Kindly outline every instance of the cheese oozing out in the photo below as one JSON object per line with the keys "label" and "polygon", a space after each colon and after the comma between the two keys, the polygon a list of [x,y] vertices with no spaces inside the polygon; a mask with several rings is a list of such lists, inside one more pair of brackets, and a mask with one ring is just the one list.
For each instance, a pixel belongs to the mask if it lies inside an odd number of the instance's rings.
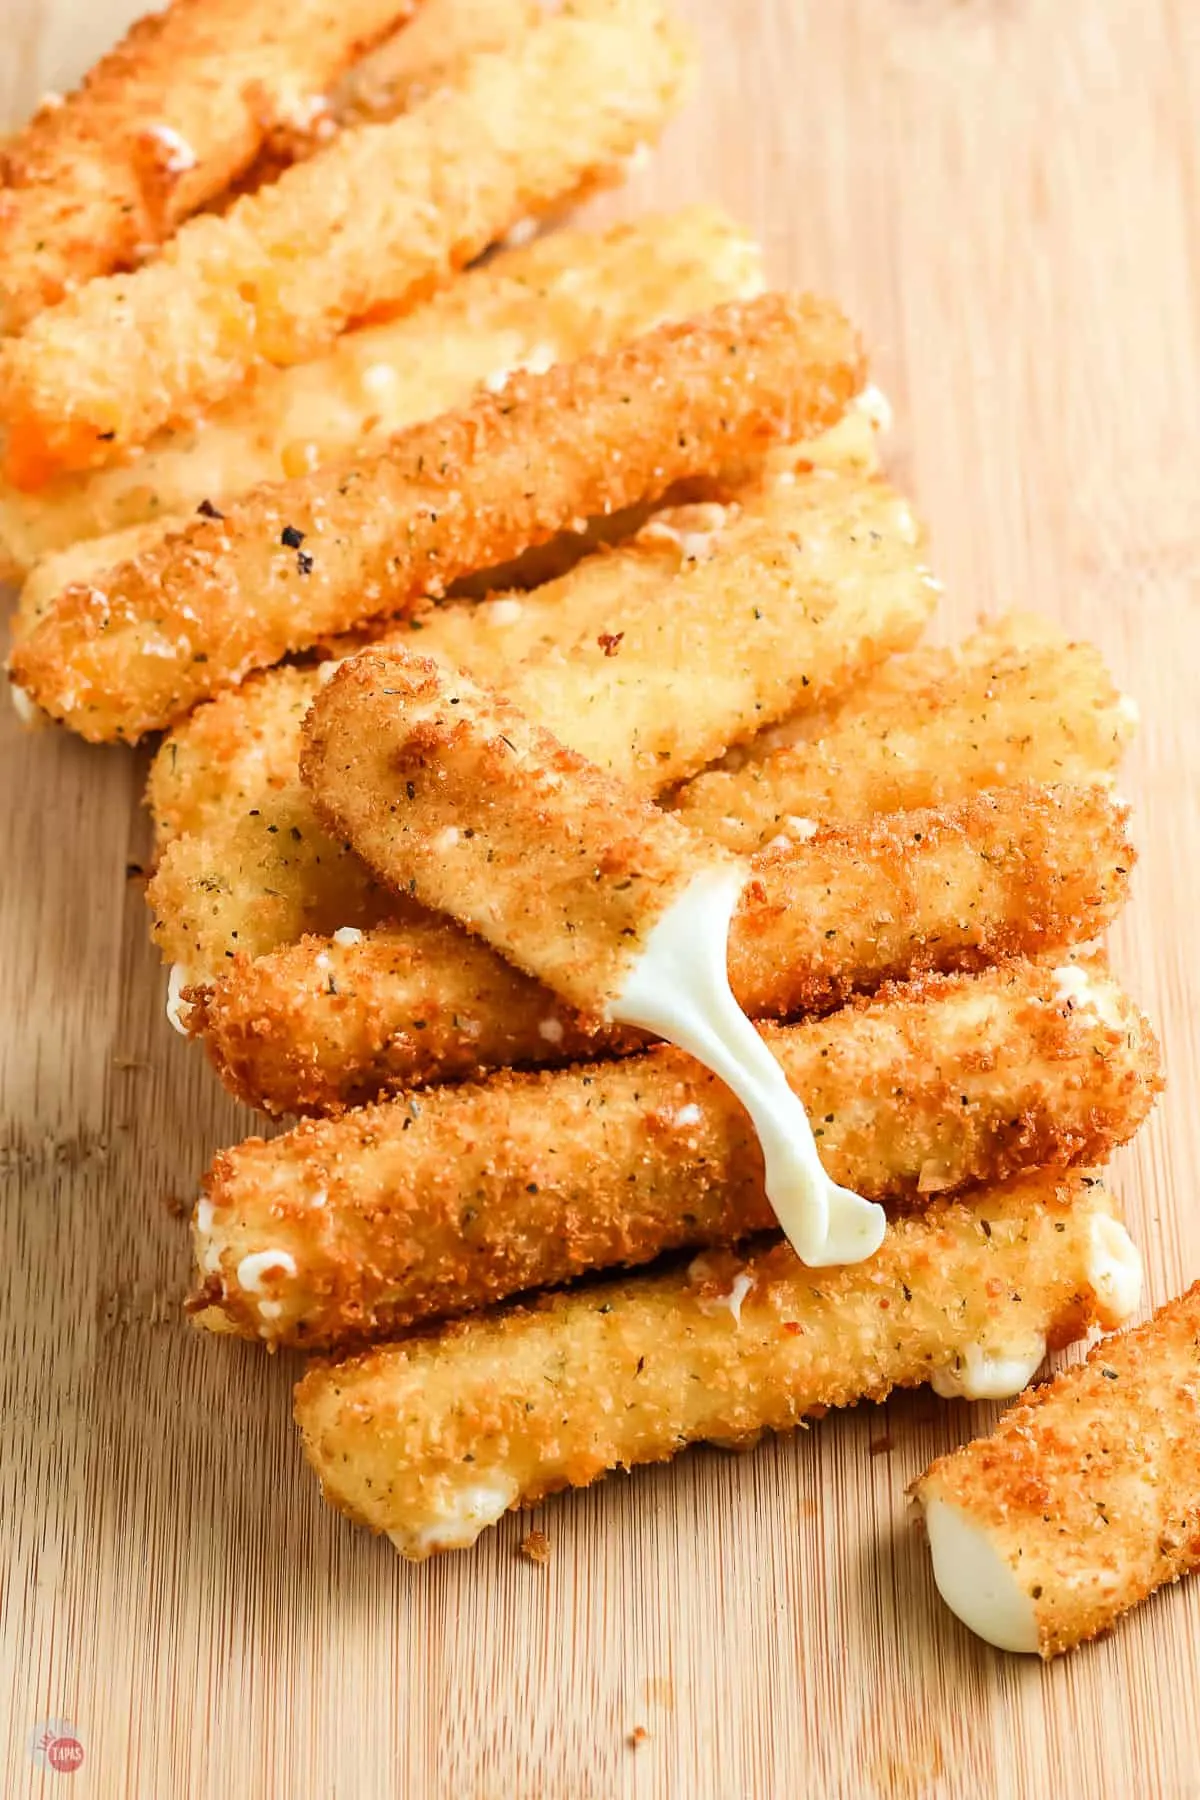
{"label": "cheese oozing out", "polygon": [[473,1545],[483,1530],[497,1523],[517,1498],[519,1491],[518,1483],[506,1474],[498,1474],[490,1480],[482,1480],[461,1490],[442,1514],[422,1526],[416,1526],[404,1531],[391,1531],[388,1535],[395,1548],[408,1559],[422,1560],[436,1552],[468,1548]]}
{"label": "cheese oozing out", "polygon": [[26,690],[15,683],[10,682],[9,690],[12,706],[21,724],[28,729],[35,729],[49,722],[47,716],[36,704]]}
{"label": "cheese oozing out", "polygon": [[1005,1353],[970,1345],[956,1359],[954,1364],[931,1372],[930,1384],[940,1397],[982,1401],[1009,1398],[1022,1392],[1048,1354],[1045,1336],[1036,1336],[1024,1350]]}
{"label": "cheese oozing out", "polygon": [[188,1020],[191,1010],[190,1004],[183,999],[183,988],[193,984],[194,977],[185,965],[177,963],[172,965],[169,972],[165,1011],[168,1021],[174,1030],[181,1035],[188,1036]]}
{"label": "cheese oozing out", "polygon": [[610,1019],[650,1031],[682,1048],[725,1082],[749,1113],[764,1155],[766,1195],[784,1231],[801,1260],[813,1267],[857,1262],[874,1255],[887,1229],[884,1210],[835,1183],[823,1169],[804,1107],[789,1086],[782,1068],[732,996],[727,973],[727,942],[730,923],[744,879],[743,872],[733,865],[701,871],[653,927],[618,999],[608,1007]]}
{"label": "cheese oozing out", "polygon": [[1125,1323],[1137,1309],[1141,1298],[1144,1270],[1141,1256],[1123,1224],[1111,1215],[1100,1214],[1092,1221],[1087,1269],[1088,1279],[1094,1295],[1099,1321],[1104,1328],[1111,1330]]}
{"label": "cheese oozing out", "polygon": [[1003,1558],[988,1534],[960,1508],[934,1496],[926,1505],[925,1520],[936,1586],[946,1604],[969,1630],[998,1649],[1021,1653],[1038,1653],[1039,1633],[1034,1602],[1021,1586],[1013,1566]]}

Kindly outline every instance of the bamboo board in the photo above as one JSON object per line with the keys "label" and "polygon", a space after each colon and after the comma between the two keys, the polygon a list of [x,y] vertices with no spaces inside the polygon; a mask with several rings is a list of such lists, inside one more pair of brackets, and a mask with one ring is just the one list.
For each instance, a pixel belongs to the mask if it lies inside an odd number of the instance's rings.
{"label": "bamboo board", "polygon": [[[939,1606],[902,1494],[922,1465],[988,1417],[916,1395],[734,1458],[711,1452],[538,1509],[554,1553],[543,1571],[515,1554],[528,1521],[508,1520],[471,1555],[412,1569],[322,1509],[289,1424],[289,1365],[197,1339],[177,1316],[188,1274],[184,1228],[163,1200],[188,1199],[209,1153],[248,1125],[162,1018],[162,988],[132,867],[146,858],[138,757],[20,731],[0,708],[0,968],[2,1447],[4,1792],[46,1795],[64,1778],[33,1766],[25,1739],[41,1720],[68,1717],[85,1748],[76,1796],[411,1796],[441,1800],[740,1797],[1175,1797],[1200,1793],[1200,1583],[1152,1601],[1113,1638],[1050,1669],[997,1656],[969,1638]],[[607,211],[718,197],[762,233],[773,278],[833,291],[863,324],[898,419],[889,462],[930,523],[950,627],[1003,603],[1037,606],[1098,640],[1145,719],[1129,778],[1143,858],[1115,957],[1165,1034],[1171,1089],[1118,1174],[1156,1303],[1200,1273],[1197,958],[1191,927],[1200,889],[1200,99],[1200,11],[1186,0],[690,0],[707,49],[704,91],[653,163]],[[0,125],[75,76],[136,10],[124,0],[2,0]]]}

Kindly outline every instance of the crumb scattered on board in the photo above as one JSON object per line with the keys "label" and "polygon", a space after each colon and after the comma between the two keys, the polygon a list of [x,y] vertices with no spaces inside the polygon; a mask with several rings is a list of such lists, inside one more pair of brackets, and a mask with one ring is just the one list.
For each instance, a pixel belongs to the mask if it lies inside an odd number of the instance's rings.
{"label": "crumb scattered on board", "polygon": [[529,1532],[521,1541],[519,1545],[520,1554],[528,1560],[540,1566],[546,1565],[550,1559],[551,1547],[549,1540],[545,1533],[537,1528]]}

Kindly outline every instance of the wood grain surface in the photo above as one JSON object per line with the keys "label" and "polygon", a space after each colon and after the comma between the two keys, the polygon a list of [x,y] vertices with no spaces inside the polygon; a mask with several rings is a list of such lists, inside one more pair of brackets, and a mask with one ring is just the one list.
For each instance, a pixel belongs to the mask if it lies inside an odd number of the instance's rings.
{"label": "wood grain surface", "polygon": [[[609,1797],[1055,1796],[1057,1800],[1200,1795],[1200,1583],[1156,1598],[1109,1640],[1048,1668],[993,1654],[940,1608],[902,1493],[921,1466],[990,1416],[915,1395],[735,1457],[707,1451],[508,1520],[471,1554],[412,1568],[323,1509],[289,1423],[289,1362],[199,1339],[178,1316],[188,1269],[184,1226],[164,1202],[189,1198],[209,1153],[250,1126],[166,1023],[136,870],[147,854],[138,757],[18,730],[4,707],[0,886],[3,1433],[0,1492],[5,1553],[0,1790],[97,1796],[408,1796],[455,1800]],[[703,90],[650,168],[607,211],[717,196],[762,233],[773,278],[832,290],[863,324],[898,419],[889,461],[931,524],[950,628],[997,604],[1035,605],[1098,640],[1145,717],[1129,778],[1142,857],[1117,962],[1165,1034],[1171,1091],[1118,1173],[1156,1303],[1200,1273],[1196,918],[1200,888],[1200,7],[1175,0],[690,0],[707,52]],[[79,73],[136,9],[125,0],[1,0],[0,126]],[[71,1778],[34,1768],[25,1741],[38,1722],[63,1715],[76,1724],[87,1760]],[[553,1559],[539,1570],[515,1551],[531,1521],[549,1533]]]}

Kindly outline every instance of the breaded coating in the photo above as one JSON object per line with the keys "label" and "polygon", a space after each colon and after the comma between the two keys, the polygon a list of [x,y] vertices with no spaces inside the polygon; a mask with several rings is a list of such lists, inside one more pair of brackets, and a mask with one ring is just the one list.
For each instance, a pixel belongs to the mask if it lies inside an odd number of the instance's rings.
{"label": "breaded coating", "polygon": [[286,168],[327,143],[338,128],[395,118],[432,89],[458,79],[463,63],[480,52],[503,50],[539,20],[539,0],[423,0],[411,19],[368,56],[356,63],[330,92],[325,104],[297,129],[273,132],[265,149],[233,187],[225,202],[275,179]]}
{"label": "breaded coating", "polygon": [[[907,505],[882,483],[850,476],[794,476],[785,482],[768,476],[738,487],[736,501],[667,508],[626,543],[579,561],[569,573],[530,593],[496,594],[488,603],[430,606],[378,640],[416,648],[503,689],[572,748],[649,793],[707,764],[733,740],[792,706],[818,707],[878,666],[883,654],[914,639],[934,602],[920,534]],[[258,677],[202,706],[170,734],[154,760],[148,793],[161,846],[185,831],[221,832],[209,855],[224,870],[242,860],[230,841],[253,808],[261,831],[270,827],[274,793],[298,784],[300,690],[315,698],[323,675],[280,669]],[[286,880],[304,909],[302,864]],[[290,936],[322,926],[308,918]],[[203,847],[192,844],[187,853],[197,866]]]}
{"label": "breaded coating", "polygon": [[[520,249],[501,251],[399,317],[349,330],[319,357],[288,368],[263,370],[256,380],[213,408],[200,424],[163,430],[132,460],[57,479],[31,494],[0,482],[0,538],[10,571],[23,572],[49,553],[153,519],[162,534],[181,527],[202,503],[220,505],[261,483],[288,479],[343,458],[377,450],[395,432],[463,403],[479,383],[500,384],[515,367],[541,368],[613,346],[670,318],[686,318],[726,301],[749,297],[762,289],[760,254],[748,236],[717,209],[699,205],[599,232],[562,231]],[[85,577],[122,559],[98,545]],[[433,16],[437,0],[424,0],[419,19]]]}
{"label": "breaded coating", "polygon": [[102,581],[124,562],[162,541],[165,528],[158,522],[150,521],[127,526],[102,538],[81,539],[49,554],[35,563],[21,586],[17,606],[10,620],[12,642],[21,642],[53,610],[60,594],[70,585],[81,582]]}
{"label": "breaded coating", "polygon": [[90,739],[132,738],[170,723],[195,702],[259,667],[379,616],[406,611],[421,595],[440,594],[461,573],[495,564],[549,538],[574,519],[603,514],[664,493],[679,479],[718,472],[779,440],[795,440],[832,422],[862,385],[862,360],[853,331],[836,310],[813,299],[768,295],[715,309],[689,324],[667,324],[625,346],[535,375],[516,375],[504,391],[397,435],[381,455],[256,491],[217,519],[203,518],[117,570],[105,585],[74,585],[12,655],[11,677],[45,709]]}
{"label": "breaded coating", "polygon": [[985,630],[951,651],[919,650],[890,668],[890,691],[866,687],[858,703],[851,699],[823,735],[787,745],[732,772],[711,772],[689,783],[676,800],[684,821],[737,853],[749,853],[779,834],[804,836],[813,822],[852,821],[882,812],[952,803],[983,786],[1027,780],[1052,783],[1111,781],[1133,733],[1137,710],[1114,686],[1094,645],[1068,641],[1017,619],[999,643],[995,630]]}
{"label": "breaded coating", "polygon": [[[1125,897],[1133,854],[1122,810],[1096,789],[1013,789],[978,795],[954,808],[893,815],[770,850],[756,859],[729,933],[729,973],[735,998],[751,1017],[818,1013],[892,978],[982,966],[1002,955],[1040,953],[1094,936],[1108,926]],[[237,1097],[271,1114],[328,1112],[396,1091],[512,1065],[552,1065],[632,1047],[628,1033],[596,1033],[545,989],[443,918],[428,915],[361,934],[307,939],[256,960],[240,954],[212,985],[187,990],[195,1004],[190,1020],[223,1082]],[[364,896],[361,918],[384,903],[378,889]]]}
{"label": "breaded coating", "polygon": [[140,263],[186,218],[246,169],[271,133],[305,117],[348,64],[414,11],[414,0],[295,0],[282,8],[264,0],[174,0],[163,11],[141,18],[70,96],[45,100],[28,124],[0,143],[0,336],[20,332],[36,314],[93,277]]}
{"label": "breaded coating", "polygon": [[416,298],[469,262],[518,222],[596,180],[610,177],[641,143],[655,138],[681,98],[690,72],[690,48],[659,0],[569,0],[560,12],[546,15],[506,51],[473,56],[457,77],[391,122],[356,126],[223,213],[191,219],[153,262],[131,274],[99,278],[35,319],[0,351],[0,416],[6,424],[4,474],[19,486],[35,487],[56,474],[109,462],[237,389],[259,366],[287,366],[313,358],[353,323]]}
{"label": "breaded coating", "polygon": [[432,89],[454,79],[461,65],[482,51],[503,49],[539,20],[540,0],[423,0],[411,21],[348,71],[330,97],[333,116],[341,125],[395,117]]}
{"label": "breaded coating", "polygon": [[731,860],[631,788],[566,746],[502,695],[427,657],[394,650],[365,652],[342,666],[317,696],[304,722],[300,773],[328,834],[347,841],[382,882],[435,911],[445,912],[597,1021],[610,1018],[656,925],[694,881]]}
{"label": "breaded coating", "polygon": [[970,1206],[941,1202],[894,1224],[879,1252],[865,1264],[821,1271],[818,1281],[783,1244],[698,1258],[687,1268],[600,1284],[477,1318],[336,1363],[314,1363],[296,1390],[296,1419],[326,1499],[357,1522],[386,1533],[408,1558],[468,1546],[507,1510],[566,1487],[584,1486],[613,1469],[666,1460],[697,1440],[748,1446],[764,1431],[790,1429],[808,1417],[934,1379],[970,1351],[996,1356],[1066,1344],[1114,1314],[1094,1275],[1097,1233],[1119,1230],[1113,1202],[1099,1183],[1042,1175],[980,1194]]}
{"label": "breaded coating", "polygon": [[[331,1120],[309,1121],[269,1143],[255,1138],[215,1158],[194,1221],[199,1323],[272,1342],[321,1344],[393,1332],[421,1319],[460,1313],[531,1288],[563,1282],[590,1269],[647,1262],[668,1249],[729,1243],[774,1226],[755,1131],[726,1086],[682,1053],[665,1047],[617,1061],[540,1074],[500,1073],[482,1085],[436,1088]],[[828,1174],[868,1197],[906,1204],[1040,1167],[1095,1164],[1138,1129],[1160,1085],[1158,1049],[1148,1024],[1112,979],[1098,970],[1015,963],[970,976],[924,977],[812,1023],[762,1030],[812,1119]],[[270,1279],[250,1278],[270,1263]]]}
{"label": "breaded coating", "polygon": [[965,1520],[990,1549],[1030,1624],[1032,1641],[1023,1646],[1048,1659],[1112,1628],[1122,1615],[1160,1587],[1200,1567],[1200,1283],[1133,1329],[1095,1345],[1085,1361],[1023,1397],[989,1434],[934,1462],[912,1489],[923,1508],[946,1507]]}

